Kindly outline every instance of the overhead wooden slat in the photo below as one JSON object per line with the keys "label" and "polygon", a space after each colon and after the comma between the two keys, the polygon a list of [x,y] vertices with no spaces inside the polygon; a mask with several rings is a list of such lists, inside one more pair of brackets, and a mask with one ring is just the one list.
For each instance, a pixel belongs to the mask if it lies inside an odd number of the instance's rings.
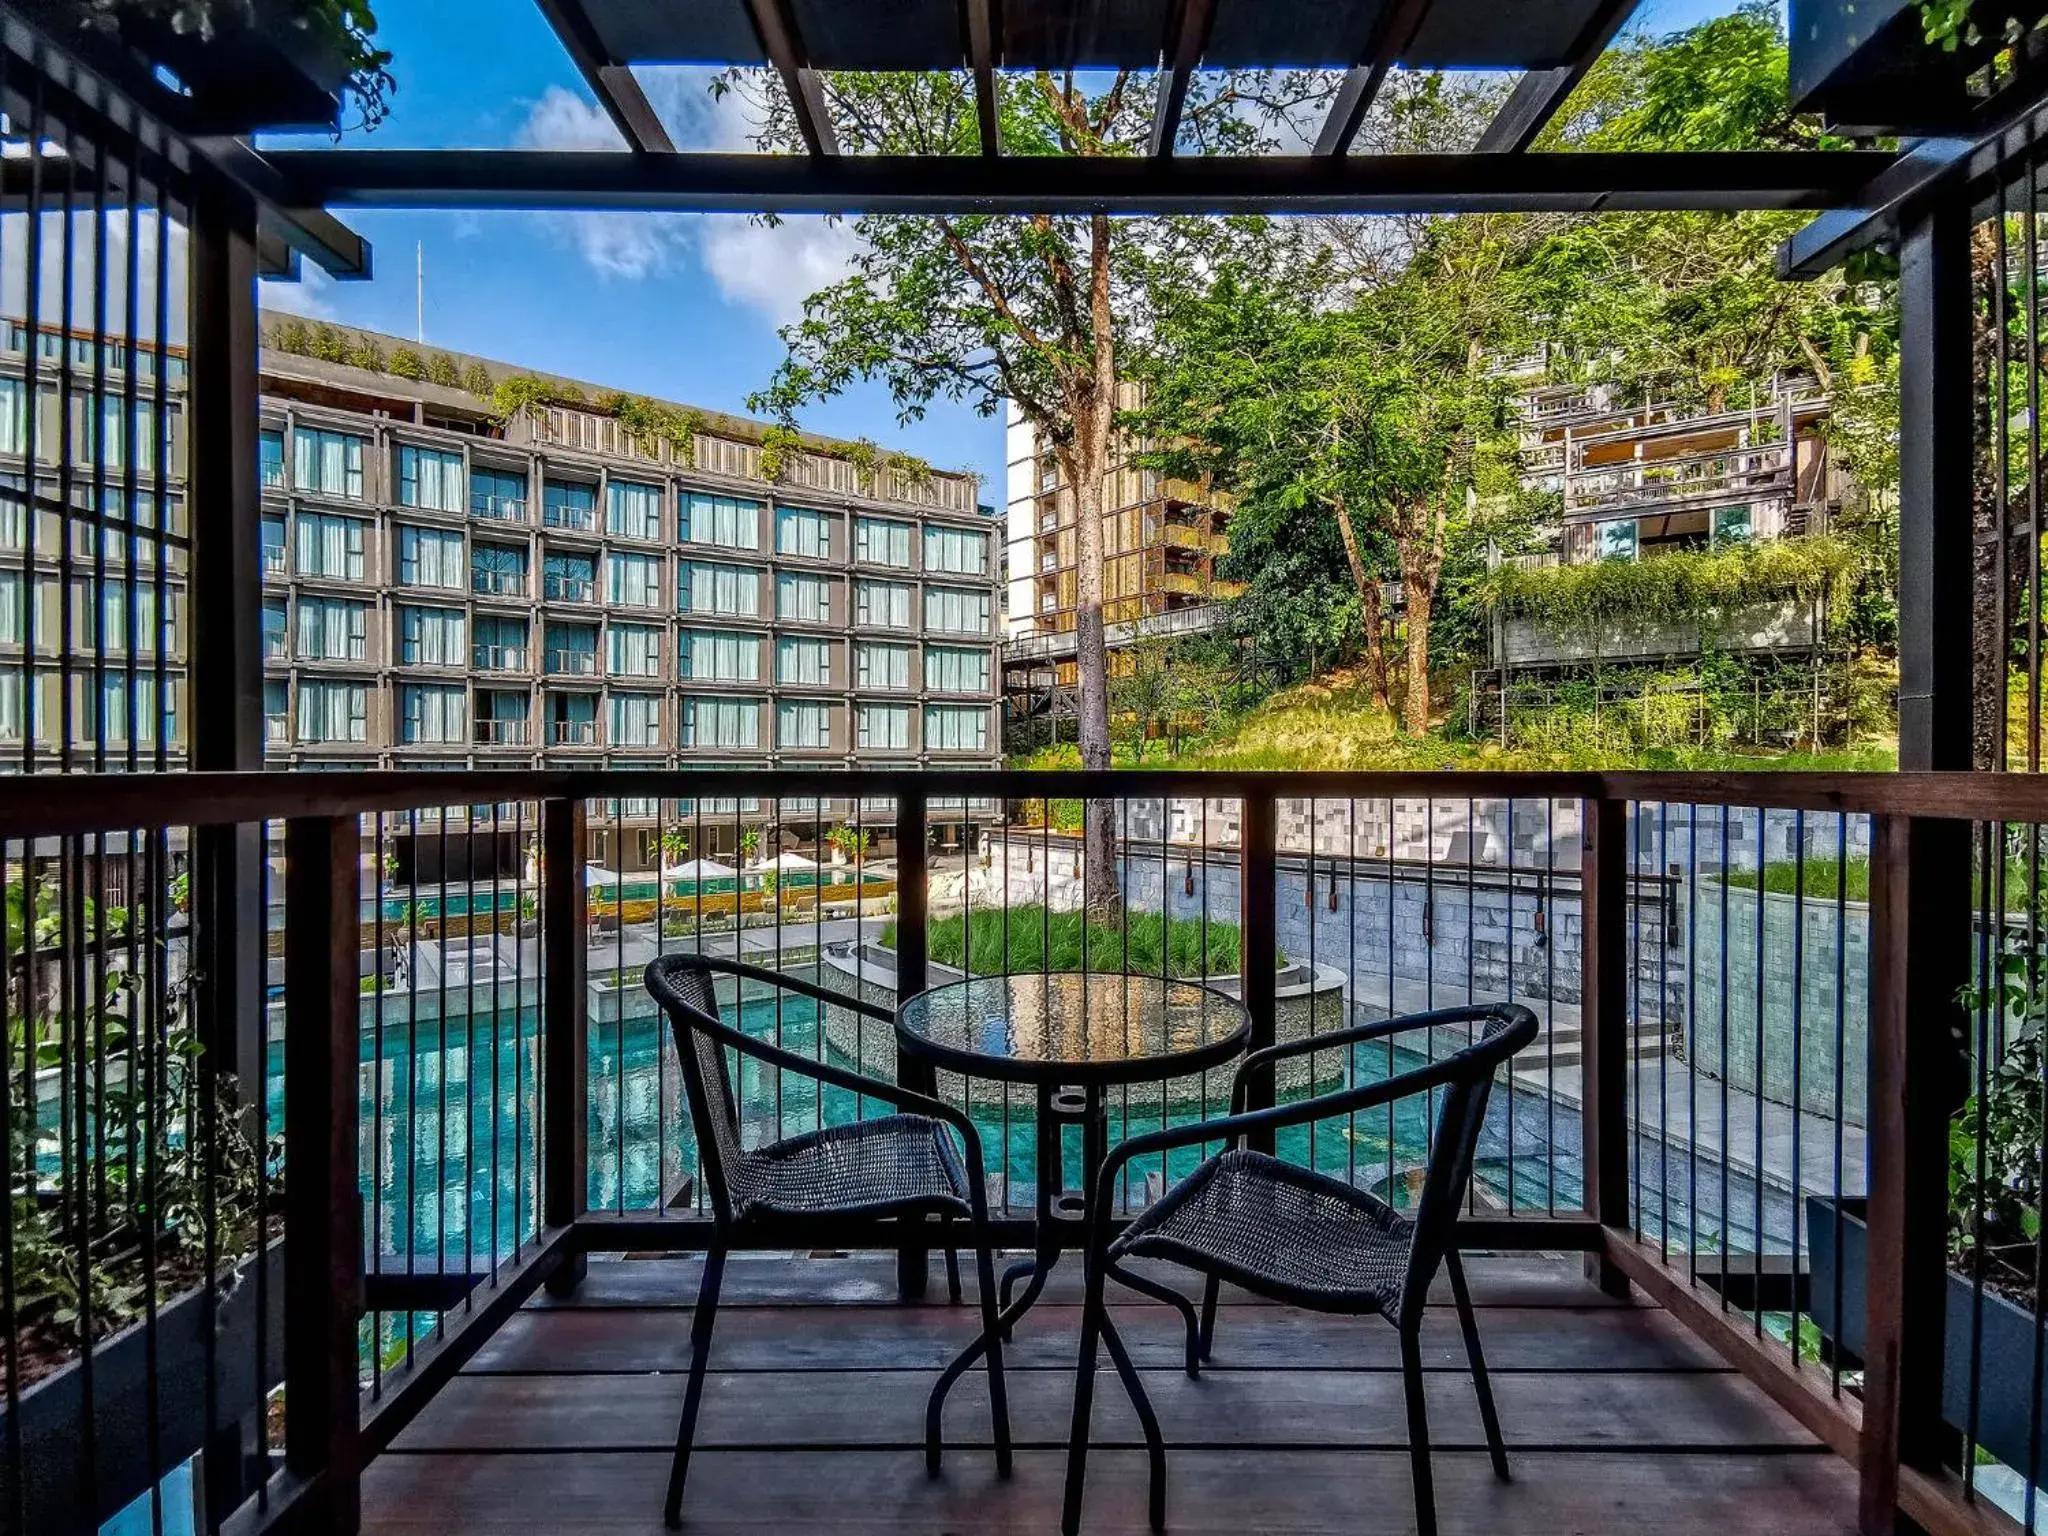
{"label": "overhead wooden slat", "polygon": [[838,155],[838,145],[827,109],[822,82],[817,72],[809,66],[784,0],[749,0],[749,7],[762,43],[788,93],[800,133],[809,153],[815,157]]}
{"label": "overhead wooden slat", "polygon": [[671,153],[676,147],[628,66],[607,53],[580,0],[537,0],[537,4],[600,104],[631,148],[640,153]]}
{"label": "overhead wooden slat", "polygon": [[995,81],[995,19],[992,13],[993,0],[964,0],[967,54],[975,89],[980,151],[984,156],[993,157],[1001,154],[1000,120]]}
{"label": "overhead wooden slat", "polygon": [[1193,72],[1207,45],[1216,10],[1216,0],[1181,0],[1167,52],[1168,66],[1161,83],[1150,134],[1149,153],[1158,157],[1171,156]]}
{"label": "overhead wooden slat", "polygon": [[1526,73],[1478,141],[1477,150],[1484,153],[1525,151],[1561,107],[1603,52],[1635,8],[1637,0],[1607,0],[1575,50],[1575,57],[1564,65]]}
{"label": "overhead wooden slat", "polygon": [[1396,0],[1381,16],[1370,44],[1367,60],[1348,70],[1312,152],[1325,158],[1346,156],[1389,70],[1413,39],[1430,5],[1430,0]]}

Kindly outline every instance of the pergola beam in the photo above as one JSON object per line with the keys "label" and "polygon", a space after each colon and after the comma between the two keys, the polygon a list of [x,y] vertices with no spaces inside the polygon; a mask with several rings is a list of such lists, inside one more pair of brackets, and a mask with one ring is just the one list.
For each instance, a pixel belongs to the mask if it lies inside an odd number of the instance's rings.
{"label": "pergola beam", "polygon": [[1214,17],[1216,0],[1180,0],[1168,49],[1167,70],[1161,84],[1150,131],[1149,152],[1153,157],[1166,157],[1172,154],[1193,73],[1206,49]]}
{"label": "pergola beam", "polygon": [[980,152],[985,158],[1001,155],[1000,119],[995,77],[995,57],[993,0],[964,0],[967,54],[975,90]]}
{"label": "pergola beam", "polygon": [[296,205],[484,209],[927,214],[969,211],[999,213],[1418,213],[1836,208],[1850,205],[1893,158],[1878,151],[1783,151],[1621,154],[1427,155],[1141,158],[857,156],[827,157],[694,153],[652,156],[561,151],[312,150],[271,153],[267,158],[286,200]]}
{"label": "pergola beam", "polygon": [[1312,151],[1318,157],[1339,158],[1347,155],[1388,73],[1411,42],[1427,10],[1430,0],[1397,0],[1384,15],[1368,46],[1369,58],[1346,73]]}
{"label": "pergola beam", "polygon": [[829,115],[821,77],[809,66],[785,0],[748,0],[748,7],[763,46],[783,82],[795,116],[798,130],[811,157],[838,156],[839,147]]}
{"label": "pergola beam", "polygon": [[1569,63],[1557,67],[1526,72],[1478,141],[1476,148],[1481,153],[1511,153],[1525,151],[1562,106],[1610,43],[1636,5],[1636,0],[1608,0],[1580,39]]}
{"label": "pergola beam", "polygon": [[628,66],[608,57],[579,0],[535,0],[596,99],[630,147],[640,153],[672,153],[676,147]]}

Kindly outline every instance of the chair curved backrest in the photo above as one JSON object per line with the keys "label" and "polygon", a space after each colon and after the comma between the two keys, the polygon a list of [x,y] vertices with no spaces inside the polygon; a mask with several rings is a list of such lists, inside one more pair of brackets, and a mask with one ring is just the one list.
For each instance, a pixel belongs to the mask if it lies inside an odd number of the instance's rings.
{"label": "chair curved backrest", "polygon": [[1483,1029],[1472,1043],[1437,1063],[1431,1071],[1442,1074],[1442,1098],[1421,1196],[1417,1206],[1401,1303],[1403,1324],[1416,1323],[1428,1289],[1454,1237],[1456,1223],[1468,1191],[1494,1077],[1499,1067],[1534,1039],[1538,1025],[1533,1012],[1519,1005],[1501,1004],[1487,1010]]}
{"label": "chair curved backrest", "polygon": [[700,955],[679,954],[662,956],[648,966],[645,980],[649,991],[666,1014],[673,1033],[699,1149],[699,1169],[718,1222],[723,1226],[733,1219],[733,1203],[729,1179],[742,1154],[736,1102],[717,1032],[719,1021],[714,976],[718,967]]}

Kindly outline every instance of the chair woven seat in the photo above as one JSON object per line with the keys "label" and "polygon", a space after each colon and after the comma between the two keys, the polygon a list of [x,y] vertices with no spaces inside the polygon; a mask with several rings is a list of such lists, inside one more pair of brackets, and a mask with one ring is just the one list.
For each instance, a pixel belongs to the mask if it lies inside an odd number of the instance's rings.
{"label": "chair woven seat", "polygon": [[1129,1256],[1168,1259],[1227,1280],[1277,1300],[1329,1312],[1391,1314],[1398,1303],[1409,1262],[1413,1223],[1376,1198],[1343,1183],[1255,1151],[1237,1149],[1211,1159],[1131,1222],[1109,1251],[1112,1261]]}
{"label": "chair woven seat", "polygon": [[819,1215],[882,1216],[945,1213],[972,1216],[968,1179],[949,1136],[939,1121],[916,1114],[900,1114],[803,1133],[741,1155],[727,1173],[737,1220],[760,1215]]}

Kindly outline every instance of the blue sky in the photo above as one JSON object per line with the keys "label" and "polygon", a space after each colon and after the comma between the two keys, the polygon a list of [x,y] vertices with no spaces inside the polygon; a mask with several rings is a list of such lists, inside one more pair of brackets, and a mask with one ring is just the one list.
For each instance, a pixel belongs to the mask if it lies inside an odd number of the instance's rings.
{"label": "blue sky", "polygon": [[[347,220],[374,244],[376,276],[366,283],[264,284],[265,304],[411,336],[416,324],[416,254],[424,254],[425,339],[437,344],[716,409],[740,411],[783,354],[775,329],[796,315],[804,294],[834,276],[847,251],[848,231],[816,219],[793,219],[770,231],[736,217],[350,212]],[[393,52],[399,85],[390,119],[373,134],[347,136],[364,147],[617,147],[618,140],[529,0],[379,0],[380,39]],[[1001,425],[958,406],[936,406],[923,421],[900,427],[885,390],[869,386],[809,409],[801,423],[813,430],[905,448],[941,466],[982,471],[985,500],[1001,502]],[[701,72],[643,71],[643,80],[681,147],[734,147],[743,125],[710,106]],[[1645,0],[1638,19],[1661,32],[1733,9],[1734,0]]]}

